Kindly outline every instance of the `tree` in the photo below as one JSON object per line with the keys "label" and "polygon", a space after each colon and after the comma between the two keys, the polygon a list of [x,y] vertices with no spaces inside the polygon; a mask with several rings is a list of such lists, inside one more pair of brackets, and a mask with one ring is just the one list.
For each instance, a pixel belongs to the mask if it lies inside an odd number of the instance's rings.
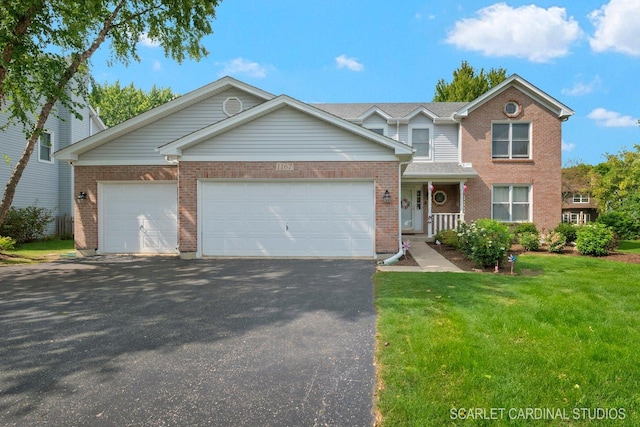
{"label": "tree", "polygon": [[135,116],[178,97],[179,95],[172,93],[170,88],[159,88],[154,85],[149,92],[134,87],[133,82],[127,86],[121,87],[120,82],[116,81],[113,85],[93,83],[89,99],[91,106],[99,108],[100,113],[100,117],[106,126],[110,127],[129,119]]}
{"label": "tree", "polygon": [[0,106],[10,119],[8,125],[20,123],[27,139],[23,153],[17,162],[6,185],[0,205],[0,224],[2,224],[13,201],[15,191],[48,118],[58,103],[74,111],[79,107],[77,99],[87,99],[88,60],[108,40],[112,61],[128,63],[132,60],[139,61],[137,45],[143,35],[163,46],[165,55],[181,63],[187,56],[198,61],[208,53],[200,41],[204,36],[212,33],[211,21],[215,18],[215,10],[220,0],[87,0],[80,2],[64,0],[1,0],[0,13]]}
{"label": "tree", "polygon": [[480,69],[479,73],[466,61],[462,61],[461,67],[453,71],[453,80],[448,84],[444,79],[440,79],[436,85],[433,102],[470,102],[486,92],[506,79],[506,69],[500,68],[496,69],[492,68],[489,72],[485,72],[484,69]]}
{"label": "tree", "polygon": [[635,144],[635,151],[624,149],[615,155],[608,153],[606,161],[594,167],[593,179],[594,185],[593,192],[602,212],[617,211],[626,212],[640,221],[640,145]]}

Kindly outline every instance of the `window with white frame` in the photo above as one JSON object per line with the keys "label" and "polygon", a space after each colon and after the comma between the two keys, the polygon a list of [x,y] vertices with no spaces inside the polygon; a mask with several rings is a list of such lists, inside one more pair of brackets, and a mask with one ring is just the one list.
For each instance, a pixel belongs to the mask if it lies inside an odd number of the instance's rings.
{"label": "window with white frame", "polygon": [[385,132],[384,128],[367,128],[370,130],[381,135],[384,135],[385,133]]}
{"label": "window with white frame", "polygon": [[415,158],[421,158],[426,159],[431,158],[430,130],[429,128],[419,128],[415,127],[411,129],[411,139],[410,143],[415,150]]}
{"label": "window with white frame", "polygon": [[589,195],[587,194],[579,194],[575,193],[577,194],[573,194],[573,203],[589,203],[590,201]]}
{"label": "window with white frame", "polygon": [[530,137],[530,123],[514,122],[508,123],[492,123],[492,158],[497,159],[527,159],[531,158]]}
{"label": "window with white frame", "polygon": [[591,221],[590,217],[590,213],[576,212],[565,212],[563,214],[562,221],[566,223],[583,224],[587,223]]}
{"label": "window with white frame", "polygon": [[53,138],[51,132],[43,131],[39,137],[38,150],[38,159],[40,162],[53,163],[53,159],[52,155],[53,151]]}
{"label": "window with white frame", "polygon": [[531,205],[530,198],[531,186],[507,185],[497,185],[493,187],[492,198],[492,218],[496,220],[508,222],[531,222]]}

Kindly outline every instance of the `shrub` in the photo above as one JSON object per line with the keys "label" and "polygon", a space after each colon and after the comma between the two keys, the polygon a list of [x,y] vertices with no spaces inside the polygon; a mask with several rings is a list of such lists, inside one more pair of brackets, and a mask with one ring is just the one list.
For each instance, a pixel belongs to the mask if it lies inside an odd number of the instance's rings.
{"label": "shrub", "polygon": [[576,246],[577,250],[584,255],[603,256],[607,255],[614,241],[614,234],[612,230],[603,224],[596,223],[582,226],[577,233]]}
{"label": "shrub", "polygon": [[571,244],[569,243],[575,242],[577,235],[578,227],[571,223],[560,223],[554,230],[554,232],[562,234],[566,240],[566,244]]}
{"label": "shrub", "polygon": [[547,237],[545,242],[547,246],[548,251],[555,253],[560,253],[567,244],[567,238],[563,233],[556,231],[552,231]]}
{"label": "shrub", "polygon": [[12,250],[15,247],[16,241],[10,237],[6,237],[0,236],[0,251]]}
{"label": "shrub", "polygon": [[468,225],[463,222],[459,228],[458,238],[460,251],[479,266],[486,267],[501,263],[510,247],[511,239],[511,235],[507,226],[497,221],[489,219],[480,219]]}
{"label": "shrub", "polygon": [[534,223],[521,223],[514,227],[513,232],[515,236],[519,236],[526,233],[531,233],[536,235],[539,236],[539,232]]}
{"label": "shrub", "polygon": [[596,223],[602,224],[608,226],[617,234],[620,239],[627,240],[633,240],[637,238],[640,233],[640,221],[639,221],[626,212],[613,211],[602,214],[597,218]]}
{"label": "shrub", "polygon": [[540,247],[540,238],[538,234],[530,232],[526,232],[519,234],[518,243],[522,245],[526,251],[537,251]]}
{"label": "shrub", "polygon": [[438,240],[442,243],[446,245],[451,247],[458,248],[459,243],[458,240],[458,235],[456,230],[441,230],[434,236],[434,240]]}
{"label": "shrub", "polygon": [[53,214],[50,209],[34,206],[30,206],[25,208],[19,208],[11,207],[4,222],[0,228],[0,235],[11,237],[18,243],[24,243],[34,241],[44,236],[48,226],[53,220]]}

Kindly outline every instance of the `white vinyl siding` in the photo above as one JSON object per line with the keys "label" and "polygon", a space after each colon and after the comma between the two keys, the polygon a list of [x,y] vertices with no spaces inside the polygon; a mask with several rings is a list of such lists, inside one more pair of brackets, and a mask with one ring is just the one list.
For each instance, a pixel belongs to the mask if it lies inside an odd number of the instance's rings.
{"label": "white vinyl siding", "polygon": [[125,161],[130,163],[138,161],[140,164],[161,163],[165,160],[155,150],[159,147],[192,132],[228,118],[223,109],[223,102],[229,97],[236,97],[241,99],[245,110],[259,104],[263,101],[238,89],[229,89],[141,128],[79,156],[79,161],[94,162]]}
{"label": "white vinyl siding", "polygon": [[184,150],[181,160],[256,161],[277,161],[286,160],[309,161],[358,161],[397,160],[392,150],[377,143],[334,126],[289,107],[285,107]]}
{"label": "white vinyl siding", "polygon": [[433,132],[433,159],[437,162],[459,162],[458,135],[458,125],[435,125]]}
{"label": "white vinyl siding", "polygon": [[382,117],[377,114],[373,114],[368,117],[363,121],[362,126],[366,128],[374,131],[382,135],[387,136],[389,135],[387,121]]}
{"label": "white vinyl siding", "polygon": [[531,187],[518,185],[494,185],[492,193],[492,218],[499,221],[510,222],[531,222]]}

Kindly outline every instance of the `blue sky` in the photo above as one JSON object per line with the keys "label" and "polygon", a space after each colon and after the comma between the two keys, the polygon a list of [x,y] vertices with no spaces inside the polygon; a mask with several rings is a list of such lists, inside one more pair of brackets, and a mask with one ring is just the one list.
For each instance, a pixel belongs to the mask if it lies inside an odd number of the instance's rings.
{"label": "blue sky", "polygon": [[450,82],[452,73],[465,59],[476,69],[505,68],[509,74],[516,73],[573,109],[576,113],[563,126],[563,163],[580,162],[595,164],[604,161],[604,153],[614,153],[640,142],[640,109],[640,0],[536,0],[500,2],[477,0],[440,1],[420,0],[384,1],[368,0],[223,0],[217,10],[217,18],[213,23],[215,33],[202,41],[211,54],[200,62],[187,61],[180,65],[164,57],[162,49],[150,40],[142,40],[139,46],[140,63],[107,67],[108,52],[105,45],[92,59],[93,74],[98,82],[132,83],[147,90],[154,84],[184,94],[227,74],[277,95],[286,94],[306,102],[431,102],[437,81],[442,78]]}

